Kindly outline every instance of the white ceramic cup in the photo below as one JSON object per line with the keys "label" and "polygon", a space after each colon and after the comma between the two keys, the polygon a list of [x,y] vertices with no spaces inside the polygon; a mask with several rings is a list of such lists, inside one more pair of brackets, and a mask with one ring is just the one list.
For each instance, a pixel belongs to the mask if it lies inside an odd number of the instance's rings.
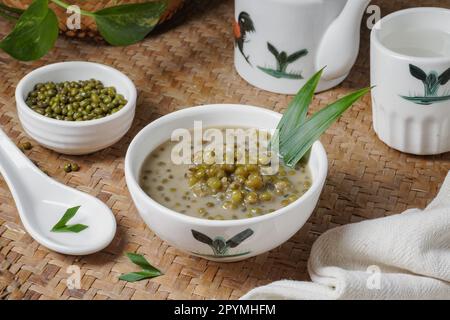
{"label": "white ceramic cup", "polygon": [[[147,126],[134,138],[128,150],[125,160],[125,173],[127,185],[135,205],[141,216],[148,226],[162,239],[174,246],[191,254],[215,261],[228,262],[243,260],[261,254],[279,246],[290,238],[302,227],[313,212],[325,183],[328,167],[327,157],[322,144],[318,141],[313,146],[309,163],[313,182],[311,188],[301,197],[293,203],[272,213],[249,219],[223,221],[202,219],[186,215],[169,209],[150,198],[139,185],[139,177],[142,166],[145,160],[150,153],[163,143],[169,140],[173,131],[180,128],[193,128],[195,121],[202,121],[204,127],[230,126],[237,127],[250,127],[269,130],[275,129],[282,116],[278,113],[261,108],[238,105],[213,105],[190,108],[175,112],[158,119]],[[226,254],[216,254],[212,247],[198,240],[193,236],[194,232],[203,234],[210,238],[218,241],[231,238],[245,231],[249,236],[239,245],[229,249]]]}
{"label": "white ceramic cup", "polygon": [[235,0],[235,11],[234,33],[235,41],[235,66],[237,71],[247,82],[261,89],[284,94],[296,94],[299,90],[313,74],[326,66],[317,91],[323,91],[331,88],[342,82],[347,76],[355,62],[359,51],[361,19],[370,0]]}
{"label": "white ceramic cup", "polygon": [[371,37],[371,79],[372,85],[376,86],[372,91],[374,128],[380,139],[391,147],[403,152],[419,155],[431,155],[444,153],[450,151],[450,10],[441,8],[415,8],[397,12],[383,18],[373,29]]}

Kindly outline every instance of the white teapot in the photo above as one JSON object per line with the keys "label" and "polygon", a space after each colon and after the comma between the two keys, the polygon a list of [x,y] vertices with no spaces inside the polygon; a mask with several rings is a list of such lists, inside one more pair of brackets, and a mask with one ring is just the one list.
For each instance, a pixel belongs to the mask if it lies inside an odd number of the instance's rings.
{"label": "white teapot", "polygon": [[235,65],[238,72],[243,78],[251,84],[262,89],[278,93],[289,94],[296,94],[310,76],[326,66],[322,80],[318,87],[318,91],[323,91],[331,88],[341,83],[348,75],[356,60],[359,51],[361,19],[370,0],[235,0],[235,11],[234,33],[235,41]]}

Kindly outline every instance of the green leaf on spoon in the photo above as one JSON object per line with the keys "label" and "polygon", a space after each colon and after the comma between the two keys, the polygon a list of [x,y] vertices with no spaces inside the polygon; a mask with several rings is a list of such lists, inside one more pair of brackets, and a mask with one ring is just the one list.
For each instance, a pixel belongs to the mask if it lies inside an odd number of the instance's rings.
{"label": "green leaf on spoon", "polygon": [[133,44],[142,40],[150,33],[157,24],[161,16],[167,8],[167,1],[162,1],[154,2],[127,4],[105,8],[94,13],[93,16],[97,24],[99,32],[108,43],[117,46],[125,46]]}
{"label": "green leaf on spoon", "polygon": [[44,56],[54,45],[58,36],[58,21],[54,12],[48,8],[48,0],[34,0],[30,6],[24,12],[20,17],[12,32],[0,42],[0,48],[16,59],[26,61],[37,60]]}
{"label": "green leaf on spoon", "polygon": [[51,232],[60,232],[58,233],[69,232],[78,233],[88,228],[88,226],[82,224],[68,225],[67,224],[76,214],[81,206],[76,206],[78,207],[69,208],[65,213],[63,216],[55,225],[51,230]]}

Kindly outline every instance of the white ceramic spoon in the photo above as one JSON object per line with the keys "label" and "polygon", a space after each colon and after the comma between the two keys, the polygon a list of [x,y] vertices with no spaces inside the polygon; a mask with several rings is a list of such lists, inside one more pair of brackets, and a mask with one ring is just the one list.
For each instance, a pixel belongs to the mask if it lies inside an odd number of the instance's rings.
{"label": "white ceramic spoon", "polygon": [[[9,187],[16,203],[21,220],[26,230],[37,242],[50,249],[60,253],[72,255],[87,255],[102,250],[113,240],[116,230],[116,221],[110,209],[102,202],[96,198],[62,184],[50,178],[38,169],[16,146],[0,128],[0,171]],[[54,233],[50,231],[68,209],[77,206],[81,206],[77,214],[67,224],[86,224],[88,228],[79,233]]]}

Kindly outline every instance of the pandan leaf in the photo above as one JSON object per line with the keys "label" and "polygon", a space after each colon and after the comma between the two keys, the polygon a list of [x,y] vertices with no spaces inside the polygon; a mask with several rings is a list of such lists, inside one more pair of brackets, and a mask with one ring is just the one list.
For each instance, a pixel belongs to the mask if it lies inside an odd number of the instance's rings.
{"label": "pandan leaf", "polygon": [[293,168],[305,155],[324,132],[351,106],[359,99],[372,89],[370,88],[365,88],[348,95],[314,114],[314,115],[305,122],[294,129],[288,131],[292,134],[282,141],[280,148],[283,155],[283,159],[286,165]]}
{"label": "pandan leaf", "polygon": [[112,45],[119,46],[127,46],[138,42],[142,40],[152,31],[159,21],[161,16],[165,12],[167,5],[167,1],[152,2],[128,4],[111,7],[100,10],[94,13],[93,16],[96,22],[100,33],[106,41]]}
{"label": "pandan leaf", "polygon": [[80,208],[80,206],[76,206],[78,207],[69,208],[65,213],[61,219],[55,224],[51,230],[51,232],[55,232],[59,233],[68,232],[78,233],[88,228],[88,226],[82,224],[68,225],[67,224],[76,214]]}
{"label": "pandan leaf", "polygon": [[77,224],[73,225],[70,225],[55,229],[52,229],[51,232],[60,233],[78,233],[88,228],[88,226],[81,224]]}
{"label": "pandan leaf", "polygon": [[156,268],[151,265],[142,255],[133,253],[127,253],[128,258],[132,261],[131,262],[139,266],[145,271],[153,272],[161,274],[161,272]]}
{"label": "pandan leaf", "polygon": [[135,264],[142,268],[142,271],[123,274],[118,279],[130,282],[134,282],[146,279],[157,277],[162,275],[163,273],[159,270],[151,265],[142,255],[133,253],[127,253],[128,258]]}
{"label": "pandan leaf", "polygon": [[121,280],[129,282],[135,282],[160,276],[161,274],[162,273],[157,273],[145,271],[142,271],[138,272],[133,272],[121,275],[119,278]]}
{"label": "pandan leaf", "polygon": [[[279,141],[280,145],[285,144],[292,133],[297,127],[305,122],[309,106],[310,105],[324,69],[323,69],[318,72],[310,79],[307,82],[300,90],[291,102],[279,123],[276,131],[271,142]],[[285,150],[280,149],[280,154],[283,158],[285,155]]]}
{"label": "pandan leaf", "polygon": [[416,78],[422,81],[426,81],[427,77],[427,75],[423,70],[418,67],[411,64],[408,66],[410,67],[410,71],[411,75],[412,75]]}
{"label": "pandan leaf", "polygon": [[0,48],[17,60],[26,61],[37,60],[44,56],[54,45],[58,36],[58,21],[54,12],[48,8],[48,0],[34,0],[28,8],[21,15],[12,32],[0,42]]}

